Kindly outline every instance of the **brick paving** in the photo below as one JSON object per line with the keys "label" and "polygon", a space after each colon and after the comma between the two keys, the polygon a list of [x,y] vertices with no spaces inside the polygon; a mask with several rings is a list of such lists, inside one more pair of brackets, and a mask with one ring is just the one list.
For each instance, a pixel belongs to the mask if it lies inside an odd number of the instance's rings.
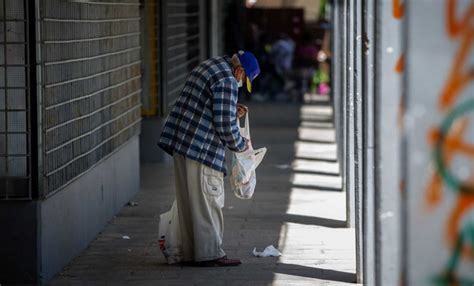
{"label": "brick paving", "polygon": [[[240,267],[220,268],[203,268],[166,265],[157,245],[159,214],[168,210],[174,198],[173,169],[171,163],[142,165],[141,190],[133,200],[137,206],[125,206],[88,247],[56,276],[50,285],[247,285],[351,285],[355,280],[355,251],[354,230],[345,228],[345,195],[340,191],[341,185],[336,158],[336,147],[334,141],[334,131],[330,121],[332,110],[325,102],[318,102],[301,106],[297,104],[269,103],[250,104],[252,141],[256,148],[264,146],[268,148],[267,156],[257,171],[258,182],[254,199],[246,201],[235,198],[227,183],[226,190],[224,247],[229,257],[241,259],[243,263]],[[272,244],[284,254],[278,258],[259,258],[251,256],[254,246],[260,250]],[[131,239],[122,239],[127,235]]]}

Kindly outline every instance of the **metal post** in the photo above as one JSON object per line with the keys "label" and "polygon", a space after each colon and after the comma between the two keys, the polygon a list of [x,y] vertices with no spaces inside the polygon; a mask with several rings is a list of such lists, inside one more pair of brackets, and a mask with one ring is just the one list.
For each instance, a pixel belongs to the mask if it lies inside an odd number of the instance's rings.
{"label": "metal post", "polygon": [[332,2],[331,17],[332,29],[331,34],[331,49],[334,56],[332,57],[331,76],[331,100],[334,112],[334,117],[333,119],[336,131],[336,138],[338,154],[339,172],[342,178],[344,177],[342,172],[344,159],[343,150],[343,119],[342,115],[344,110],[342,104],[343,92],[342,72],[343,68],[342,61],[342,51],[343,37],[341,37],[343,29],[341,29],[342,6],[341,1],[337,0]]}
{"label": "metal post", "polygon": [[362,68],[361,72],[362,76],[362,96],[363,100],[362,105],[363,111],[361,123],[362,123],[363,143],[362,147],[364,164],[363,165],[363,180],[361,193],[363,193],[363,234],[364,281],[365,285],[379,285],[375,279],[378,266],[375,255],[375,220],[374,216],[375,203],[374,199],[375,187],[374,153],[375,143],[374,115],[375,101],[374,81],[375,77],[375,71],[374,67],[375,55],[374,49],[375,43],[374,35],[375,23],[375,0],[366,0],[362,2],[362,21],[361,54]]}
{"label": "metal post", "polygon": [[347,9],[347,29],[346,33],[347,43],[347,80],[346,85],[347,89],[346,132],[347,130],[346,161],[346,187],[348,199],[349,212],[348,221],[350,226],[356,228],[356,263],[357,281],[362,283],[363,277],[362,224],[361,209],[362,211],[361,186],[361,169],[359,164],[362,164],[361,151],[361,140],[359,132],[361,132],[360,116],[361,112],[360,97],[360,78],[358,74],[360,70],[359,63],[357,57],[359,56],[357,46],[360,41],[360,32],[357,28],[357,24],[361,22],[358,18],[358,3],[354,0],[346,1]]}
{"label": "metal post", "polygon": [[397,63],[402,58],[401,23],[400,7],[396,7],[396,12],[392,0],[383,1],[375,1],[376,8],[375,31],[372,51],[375,55],[374,77],[375,83],[375,95],[374,100],[375,110],[373,120],[375,131],[375,187],[374,191],[375,215],[375,225],[376,285],[399,285],[401,276],[400,259],[402,251],[401,247],[400,218],[401,220],[400,201],[401,195],[399,187],[401,183],[400,168],[400,146],[401,136],[399,120],[402,92],[402,84],[401,71],[397,69]]}
{"label": "metal post", "polygon": [[352,9],[353,1],[345,1],[345,12],[345,47],[345,94],[344,98],[345,108],[345,158],[345,182],[347,210],[347,219],[348,227],[355,227],[355,199],[354,176],[354,135],[354,120],[353,122],[354,115],[353,80],[353,63],[351,60],[353,56],[353,30]]}

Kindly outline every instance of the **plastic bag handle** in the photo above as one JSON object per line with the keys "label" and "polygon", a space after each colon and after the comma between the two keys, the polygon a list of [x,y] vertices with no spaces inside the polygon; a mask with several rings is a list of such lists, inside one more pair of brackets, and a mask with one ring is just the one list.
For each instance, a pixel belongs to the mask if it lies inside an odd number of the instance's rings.
{"label": "plastic bag handle", "polygon": [[249,120],[249,116],[248,111],[245,116],[244,126],[241,135],[244,137],[248,139],[250,138],[250,129]]}
{"label": "plastic bag handle", "polygon": [[249,136],[246,138],[250,138],[250,130],[249,117],[249,113],[247,112],[245,116],[245,128],[247,132],[247,136]]}

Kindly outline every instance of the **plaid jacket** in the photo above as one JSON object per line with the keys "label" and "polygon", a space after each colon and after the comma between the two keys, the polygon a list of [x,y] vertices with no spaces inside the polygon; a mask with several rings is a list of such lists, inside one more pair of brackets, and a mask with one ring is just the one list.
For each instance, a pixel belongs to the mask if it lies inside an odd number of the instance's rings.
{"label": "plaid jacket", "polygon": [[246,146],[245,139],[240,135],[237,116],[238,84],[232,73],[230,58],[226,57],[216,57],[205,61],[200,64],[192,71],[187,80],[165,123],[158,145],[170,155],[176,152],[186,157],[199,162],[213,169],[227,174],[225,162],[225,146],[234,151],[243,151]]}

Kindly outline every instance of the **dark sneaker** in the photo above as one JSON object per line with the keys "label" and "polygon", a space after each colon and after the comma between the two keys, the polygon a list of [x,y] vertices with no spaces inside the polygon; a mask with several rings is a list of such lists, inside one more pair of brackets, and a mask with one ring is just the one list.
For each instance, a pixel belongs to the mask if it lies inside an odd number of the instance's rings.
{"label": "dark sneaker", "polygon": [[237,266],[241,264],[241,261],[237,259],[228,259],[227,256],[225,256],[223,257],[218,259],[207,261],[196,262],[196,265],[202,267],[220,267],[233,266]]}

